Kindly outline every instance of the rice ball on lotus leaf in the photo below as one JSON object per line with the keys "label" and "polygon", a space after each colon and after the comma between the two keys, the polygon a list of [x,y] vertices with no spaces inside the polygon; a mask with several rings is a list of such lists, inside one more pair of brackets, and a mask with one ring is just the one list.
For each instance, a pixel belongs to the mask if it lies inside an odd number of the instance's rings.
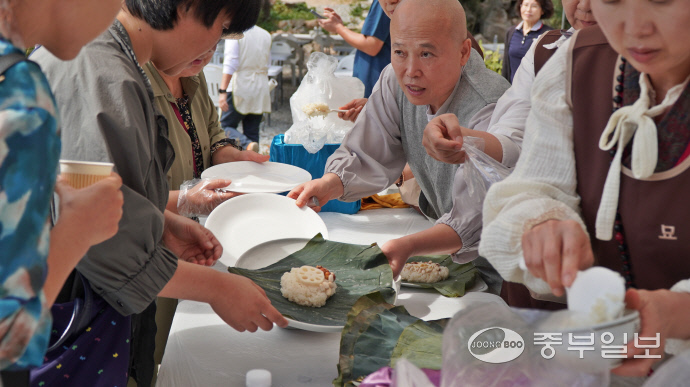
{"label": "rice ball on lotus leaf", "polygon": [[410,262],[405,264],[401,273],[401,279],[406,282],[427,283],[435,283],[447,279],[449,275],[449,271],[448,267],[442,266],[436,263],[430,261],[428,262]]}
{"label": "rice ball on lotus leaf", "polygon": [[292,268],[290,272],[284,273],[281,278],[281,294],[290,301],[305,306],[316,307],[320,307],[326,304],[327,299],[335,293],[337,285],[335,283],[335,274],[320,266],[315,267],[311,266],[303,266],[299,268]]}

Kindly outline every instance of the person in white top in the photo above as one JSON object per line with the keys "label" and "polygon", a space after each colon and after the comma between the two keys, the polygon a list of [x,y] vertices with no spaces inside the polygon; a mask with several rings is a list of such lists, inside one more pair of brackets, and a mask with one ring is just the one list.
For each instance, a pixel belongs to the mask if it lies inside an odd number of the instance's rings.
{"label": "person in white top", "polygon": [[220,121],[222,126],[229,138],[236,138],[236,129],[241,121],[243,133],[252,143],[245,147],[258,152],[259,129],[263,113],[271,113],[270,93],[268,81],[268,67],[270,60],[271,36],[267,31],[257,26],[250,28],[240,40],[227,39],[225,42],[223,72],[219,93],[219,106],[223,112]]}

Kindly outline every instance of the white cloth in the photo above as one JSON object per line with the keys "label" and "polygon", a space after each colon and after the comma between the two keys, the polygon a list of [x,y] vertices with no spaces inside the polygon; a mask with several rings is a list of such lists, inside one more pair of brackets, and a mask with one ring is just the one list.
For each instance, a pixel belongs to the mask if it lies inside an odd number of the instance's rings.
{"label": "white cloth", "polygon": [[637,179],[644,179],[649,177],[653,174],[657,164],[658,155],[657,129],[653,118],[663,113],[666,109],[674,104],[685,88],[689,78],[683,83],[675,86],[668,91],[663,101],[658,105],[654,106],[653,88],[647,75],[643,73],[639,76],[640,97],[634,104],[622,107],[612,114],[600,138],[599,147],[603,150],[609,150],[617,146],[616,153],[609,169],[596,219],[596,237],[601,240],[608,240],[612,238],[614,224],[618,203],[623,152],[628,143],[632,140],[631,167],[633,176]]}
{"label": "white cloth", "polygon": [[[260,114],[271,111],[270,93],[268,81],[268,65],[270,58],[271,37],[269,33],[258,26],[254,26],[244,33],[244,37],[237,42],[239,49],[239,63],[232,76],[230,86],[235,110],[242,114]],[[233,48],[232,41],[230,47],[226,47],[226,53]],[[228,64],[228,70],[232,70],[233,64]],[[232,61],[233,55],[231,50],[230,58]]]}

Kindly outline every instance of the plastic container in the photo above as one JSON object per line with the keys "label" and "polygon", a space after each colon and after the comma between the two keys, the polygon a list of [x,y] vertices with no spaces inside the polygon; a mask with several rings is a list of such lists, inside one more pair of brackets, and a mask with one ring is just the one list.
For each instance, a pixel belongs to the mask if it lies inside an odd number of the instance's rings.
{"label": "plastic container", "polygon": [[60,160],[60,173],[67,178],[68,184],[75,188],[83,188],[95,183],[110,176],[110,174],[114,165],[111,163],[79,161],[66,160]]}
{"label": "plastic container", "polygon": [[[270,149],[270,161],[285,163],[305,169],[311,174],[313,179],[317,179],[323,176],[326,162],[329,158],[341,144],[325,144],[322,149],[312,155],[300,144],[284,144],[284,134],[279,134],[274,137]],[[332,200],[322,207],[321,211],[326,212],[335,212],[349,214],[354,214],[358,212],[361,206],[361,200],[354,202],[345,202],[338,200]]]}

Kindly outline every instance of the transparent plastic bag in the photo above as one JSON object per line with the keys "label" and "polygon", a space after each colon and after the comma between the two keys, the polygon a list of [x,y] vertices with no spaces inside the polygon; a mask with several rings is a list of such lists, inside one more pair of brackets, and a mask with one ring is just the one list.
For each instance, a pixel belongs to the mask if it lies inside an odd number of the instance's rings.
{"label": "transparent plastic bag", "polygon": [[[553,358],[547,359],[541,354],[543,346],[534,344],[534,333],[553,333],[566,319],[561,319],[562,313],[537,310],[511,308],[504,304],[496,302],[475,302],[457,313],[452,319],[444,331],[443,360],[441,387],[478,386],[484,387],[501,386],[562,387],[570,386],[591,387],[609,386],[609,365],[602,361],[592,364],[588,362],[586,367],[576,367],[578,352],[574,352],[575,360],[568,349],[568,333],[563,335],[563,345],[556,346],[556,352]],[[518,334],[524,341],[524,350],[519,356],[501,363],[490,363],[480,359],[470,352],[470,348],[476,340],[487,342],[503,342],[508,339],[508,332],[502,337],[498,327],[510,330]],[[499,354],[500,348],[483,350],[487,352],[496,351],[493,355]],[[492,328],[477,336],[473,336],[486,328]],[[481,352],[481,348],[473,351]]]}
{"label": "transparent plastic bag", "polygon": [[480,202],[482,201],[491,185],[504,179],[510,174],[511,170],[485,153],[483,152],[485,145],[484,139],[468,136],[463,138],[463,149],[466,154],[464,166],[464,176],[470,196]]}
{"label": "transparent plastic bag", "polygon": [[435,387],[424,372],[413,364],[405,359],[401,359],[396,363],[392,386],[399,387]]}
{"label": "transparent plastic bag", "polygon": [[313,52],[307,64],[308,71],[297,90],[290,99],[293,124],[285,134],[285,144],[303,144],[309,153],[315,153],[321,149],[325,143],[340,143],[354,123],[337,118],[337,114],[333,113],[322,116],[308,117],[303,110],[304,106],[315,103],[325,104],[330,108],[337,108],[344,105],[354,99],[364,97],[364,85],[359,79],[352,77],[337,77],[333,74],[339,62],[336,58],[320,52]]}
{"label": "transparent plastic bag", "polygon": [[178,213],[183,216],[190,217],[197,217],[209,215],[213,209],[223,202],[233,197],[238,195],[238,193],[222,190],[231,184],[231,180],[221,179],[194,179],[183,182],[180,187],[177,205]]}
{"label": "transparent plastic bag", "polygon": [[687,350],[673,357],[660,366],[648,380],[644,385],[644,387],[682,387],[687,386],[690,380],[690,350]]}

